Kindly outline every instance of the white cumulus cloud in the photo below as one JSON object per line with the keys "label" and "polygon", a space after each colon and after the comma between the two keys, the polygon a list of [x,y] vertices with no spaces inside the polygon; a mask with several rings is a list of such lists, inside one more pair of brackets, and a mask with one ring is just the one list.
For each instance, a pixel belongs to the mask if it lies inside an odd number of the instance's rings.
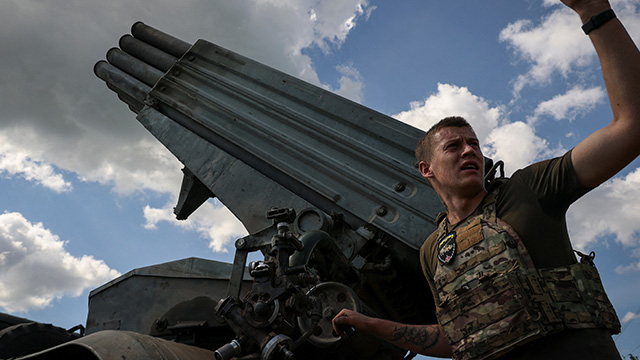
{"label": "white cumulus cloud", "polygon": [[236,239],[247,235],[247,231],[242,224],[227,208],[223,206],[216,200],[206,202],[199,207],[188,219],[183,221],[177,220],[174,214],[172,205],[168,204],[161,208],[154,208],[147,205],[144,209],[144,216],[146,221],[145,227],[149,229],[156,229],[158,224],[162,222],[166,222],[185,229],[190,230],[197,231],[201,236],[209,241],[209,247],[216,252],[227,252],[229,244],[233,243]]}
{"label": "white cumulus cloud", "polygon": [[566,76],[577,67],[584,67],[591,64],[595,59],[595,52],[588,38],[584,36],[580,28],[580,19],[574,12],[564,7],[556,9],[537,26],[530,20],[519,20],[506,27],[500,34],[500,41],[506,42],[521,59],[532,64],[528,73],[519,76],[514,85],[514,92],[517,96],[524,86],[535,84],[548,84],[553,73],[558,72]]}
{"label": "white cumulus cloud", "polygon": [[621,320],[622,323],[626,323],[639,317],[638,314],[636,314],[632,312],[627,312]]}
{"label": "white cumulus cloud", "polygon": [[[599,186],[572,205],[567,215],[567,220],[571,230],[572,240],[578,248],[585,249],[599,238],[608,235],[615,235],[615,240],[628,248],[640,248],[640,203],[635,199],[640,199],[640,167],[625,176],[615,178]],[[619,267],[618,272],[630,271],[635,269],[640,270],[638,263],[626,266]],[[631,254],[640,257],[639,251],[637,250]]]}
{"label": "white cumulus cloud", "polygon": [[484,155],[505,162],[505,171],[507,176],[519,168],[530,164],[544,156],[551,156],[560,154],[562,149],[551,150],[547,141],[536,135],[535,130],[531,125],[521,122],[509,122],[506,116],[506,109],[502,106],[491,106],[487,100],[471,92],[468,88],[447,84],[438,84],[438,92],[430,96],[423,102],[411,102],[411,109],[393,116],[404,122],[427,131],[431,126],[444,117],[456,115],[466,118],[472,126],[481,142]]}
{"label": "white cumulus cloud", "polygon": [[[518,59],[531,65],[529,70],[518,77],[514,83],[514,94],[517,98],[520,92],[525,86],[549,84],[552,74],[558,73],[565,77],[590,68],[596,63],[597,57],[588,37],[583,34],[579,17],[571,10],[556,1],[545,0],[543,5],[549,7],[555,6],[550,14],[542,19],[537,23],[531,20],[525,19],[515,21],[502,30],[499,37],[500,41],[505,42],[514,52]],[[623,23],[629,33],[637,42],[640,38],[640,0],[618,0],[613,5],[618,17]]]}
{"label": "white cumulus cloud", "polygon": [[370,6],[368,0],[346,0],[348,1],[332,2],[314,1],[309,4],[310,8],[308,11],[313,22],[313,28],[316,35],[314,43],[327,52],[331,45],[338,46],[344,43],[350,31],[357,25],[357,22],[361,17],[368,18],[372,11],[375,10],[375,6]]}
{"label": "white cumulus cloud", "polygon": [[87,255],[75,257],[65,250],[65,243],[40,223],[32,223],[16,212],[0,214],[0,306],[9,312],[23,312],[33,309],[42,309],[53,301],[66,295],[79,296],[87,289],[109,281],[121,274],[115,270],[111,269],[102,261]]}
{"label": "white cumulus cloud", "polygon": [[438,84],[437,93],[433,94],[421,102],[417,101],[410,104],[411,109],[392,116],[399,120],[426,131],[434,124],[443,118],[450,116],[462,116],[472,125],[479,139],[484,142],[493,129],[498,126],[504,115],[504,110],[501,106],[491,107],[486,100],[474,94],[466,87],[461,87],[449,84]]}
{"label": "white cumulus cloud", "polygon": [[505,175],[508,176],[516,170],[526,166],[543,157],[551,157],[555,155],[560,155],[564,152],[561,148],[555,151],[551,151],[547,141],[537,136],[534,129],[529,125],[523,122],[514,122],[495,128],[488,137],[484,149],[485,155],[495,160],[502,160],[505,164]]}
{"label": "white cumulus cloud", "polygon": [[344,65],[339,65],[337,69],[341,76],[338,80],[340,87],[334,92],[337,94],[356,102],[361,102],[363,97],[363,80],[358,70],[352,66]]}
{"label": "white cumulus cloud", "polygon": [[[15,1],[3,2],[0,14],[0,40],[3,44],[3,51],[0,55],[0,110],[3,120],[0,131],[13,136],[2,139],[2,170],[13,176],[21,176],[58,191],[69,191],[72,187],[60,175],[60,170],[76,173],[79,178],[113,186],[117,193],[126,194],[136,190],[168,191],[166,173],[175,172],[177,166],[163,152],[161,145],[138,124],[133,113],[129,112],[91,71],[92,64],[104,58],[107,50],[117,44],[119,37],[128,32],[134,22],[142,19],[150,25],[188,42],[203,38],[325,88],[331,87],[320,82],[309,57],[302,50],[312,46],[339,47],[359,21],[364,21],[375,7],[369,5],[367,0],[350,0],[330,5],[317,0],[207,1],[192,1],[188,7],[172,1],[158,1],[153,7],[124,1],[92,2],[73,0],[60,4],[47,2]],[[362,97],[362,79],[356,70],[342,64],[335,91],[358,102]],[[59,21],[69,16],[73,13],[73,21]]]}
{"label": "white cumulus cloud", "polygon": [[5,134],[0,133],[0,175],[11,177],[16,176],[35,183],[59,193],[67,192],[72,190],[72,186],[70,182],[65,180],[62,174],[56,171],[53,166],[45,161],[36,158],[26,149],[13,141]]}
{"label": "white cumulus cloud", "polygon": [[585,90],[582,86],[575,86],[564,94],[558,95],[549,100],[540,103],[535,110],[533,116],[528,119],[528,122],[533,123],[541,116],[550,116],[556,120],[567,120],[572,121],[579,115],[585,114],[592,110],[599,104],[603,103],[606,98],[606,92],[601,87],[593,87]]}
{"label": "white cumulus cloud", "polygon": [[615,270],[618,274],[622,274],[632,272],[640,272],[640,261],[636,262],[633,262],[629,264],[625,265],[621,265],[617,266]]}

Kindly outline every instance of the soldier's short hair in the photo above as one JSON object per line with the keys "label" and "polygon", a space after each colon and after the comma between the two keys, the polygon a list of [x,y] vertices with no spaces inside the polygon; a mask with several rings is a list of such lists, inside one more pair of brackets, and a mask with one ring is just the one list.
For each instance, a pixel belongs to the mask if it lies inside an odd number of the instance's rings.
{"label": "soldier's short hair", "polygon": [[467,127],[473,131],[473,129],[469,123],[462,116],[452,116],[444,118],[435,124],[421,137],[416,146],[415,154],[418,162],[423,161],[429,162],[431,159],[431,150],[433,138],[437,132],[444,128],[451,127]]}

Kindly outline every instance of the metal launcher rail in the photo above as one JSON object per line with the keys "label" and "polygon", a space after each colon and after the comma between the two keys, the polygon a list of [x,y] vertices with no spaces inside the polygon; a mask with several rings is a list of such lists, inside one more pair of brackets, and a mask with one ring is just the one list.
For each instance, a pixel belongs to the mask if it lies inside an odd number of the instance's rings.
{"label": "metal launcher rail", "polygon": [[95,64],[95,73],[138,115],[137,119],[167,147],[187,168],[185,182],[195,183],[199,191],[197,197],[183,187],[184,198],[176,210],[183,219],[209,196],[216,196],[254,233],[269,226],[263,215],[270,206],[313,207],[327,214],[340,214],[352,228],[369,232],[381,230],[415,251],[434,227],[434,217],[443,208],[433,189],[426,184],[414,167],[413,149],[423,132],[406,124],[206,41],[198,40],[193,46],[139,22],[132,26],[132,34],[120,38],[120,47],[109,50],[106,60]]}

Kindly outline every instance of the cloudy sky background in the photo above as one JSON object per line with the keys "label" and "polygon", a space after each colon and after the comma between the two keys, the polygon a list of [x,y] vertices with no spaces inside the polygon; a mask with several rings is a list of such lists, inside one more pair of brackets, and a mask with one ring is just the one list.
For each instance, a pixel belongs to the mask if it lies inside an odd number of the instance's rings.
{"label": "cloudy sky background", "polygon": [[[113,1],[75,0],[59,1],[7,0],[0,2],[0,264],[0,311],[69,328],[86,320],[88,291],[131,269],[192,256],[231,261],[233,241],[247,232],[220,203],[210,201],[185,222],[177,222],[172,214],[182,175],[178,161],[135,120],[135,116],[93,75],[92,67],[139,20],[191,43],[203,38],[424,129],[446,115],[462,115],[469,119],[484,144],[485,155],[505,161],[507,173],[535,161],[562,154],[612,118],[594,50],[580,29],[579,17],[552,0],[498,1],[467,1],[265,0]],[[577,202],[567,214],[574,246],[584,251],[593,251],[606,287],[625,328],[616,340],[622,354],[638,353],[640,321],[634,322],[640,305],[640,163],[638,159],[616,177]],[[640,41],[640,0],[612,0],[616,12],[636,41]]]}

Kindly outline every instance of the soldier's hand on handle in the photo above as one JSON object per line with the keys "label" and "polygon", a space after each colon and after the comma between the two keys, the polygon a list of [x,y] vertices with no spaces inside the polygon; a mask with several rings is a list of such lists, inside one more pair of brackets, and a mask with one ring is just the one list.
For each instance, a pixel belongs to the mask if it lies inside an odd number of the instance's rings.
{"label": "soldier's hand on handle", "polygon": [[360,331],[365,332],[367,320],[371,319],[370,318],[360,313],[347,309],[343,309],[334,317],[332,321],[334,330],[340,337],[346,337],[353,336],[355,332]]}

